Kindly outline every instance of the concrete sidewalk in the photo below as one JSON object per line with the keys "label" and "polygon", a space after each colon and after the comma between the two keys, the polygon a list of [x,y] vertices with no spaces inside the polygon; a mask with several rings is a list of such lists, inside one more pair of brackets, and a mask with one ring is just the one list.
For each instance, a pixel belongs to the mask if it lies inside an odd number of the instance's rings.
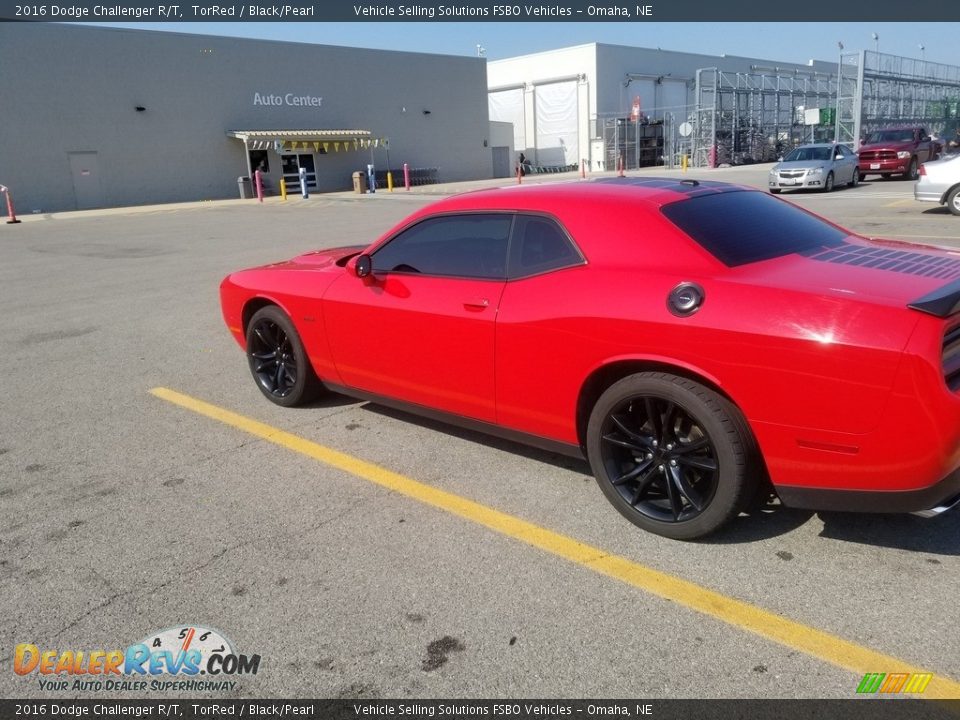
{"label": "concrete sidewalk", "polygon": [[[517,185],[516,178],[493,178],[488,179],[443,183],[413,187],[408,191],[401,185],[395,185],[393,193],[381,188],[375,194],[359,194],[352,191],[344,191],[312,194],[306,202],[321,200],[356,201],[375,201],[382,198],[394,198],[416,196],[432,196],[443,197],[459,193],[482,189]],[[18,219],[27,222],[71,219],[231,207],[242,205],[250,206],[258,200],[237,198],[95,209],[18,215]],[[678,169],[671,170],[658,166],[626,171],[627,177],[648,176],[704,178],[734,182],[745,182],[741,177],[730,177],[730,175],[747,175],[756,185],[756,178],[765,179],[766,173],[771,164],[753,165],[710,169],[704,168],[690,168],[685,172]],[[522,185],[568,182],[581,180],[580,172],[565,172],[528,175],[522,178]],[[278,196],[264,197],[263,205],[278,205],[305,202],[297,193],[288,193],[287,201]],[[585,180],[617,176],[617,171],[587,172]],[[0,224],[6,216],[0,215]]]}

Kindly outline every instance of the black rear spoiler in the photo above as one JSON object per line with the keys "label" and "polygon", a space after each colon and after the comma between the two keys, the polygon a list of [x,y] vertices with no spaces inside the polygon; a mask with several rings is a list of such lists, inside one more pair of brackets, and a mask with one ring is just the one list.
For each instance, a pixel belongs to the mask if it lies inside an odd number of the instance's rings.
{"label": "black rear spoiler", "polygon": [[960,280],[956,280],[929,293],[908,304],[908,307],[942,318],[946,318],[960,310]]}

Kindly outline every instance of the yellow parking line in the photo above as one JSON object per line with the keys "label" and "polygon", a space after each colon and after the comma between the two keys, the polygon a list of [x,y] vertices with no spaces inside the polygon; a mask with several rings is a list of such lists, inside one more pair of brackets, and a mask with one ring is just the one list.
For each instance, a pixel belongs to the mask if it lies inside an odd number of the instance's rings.
{"label": "yellow parking line", "polygon": [[[855,673],[921,673],[926,671],[896,658],[867,648],[685,580],[647,567],[452,493],[442,490],[241,415],[166,388],[156,388],[150,391],[154,396],[391,490],[400,494],[458,516],[632,586]],[[922,697],[931,699],[960,698],[960,683],[936,674]],[[851,696],[857,687],[851,682]]]}
{"label": "yellow parking line", "polygon": [[912,204],[917,201],[911,198],[909,199],[905,199],[897,200],[893,202],[884,204],[883,207],[893,207],[900,206],[908,204]]}

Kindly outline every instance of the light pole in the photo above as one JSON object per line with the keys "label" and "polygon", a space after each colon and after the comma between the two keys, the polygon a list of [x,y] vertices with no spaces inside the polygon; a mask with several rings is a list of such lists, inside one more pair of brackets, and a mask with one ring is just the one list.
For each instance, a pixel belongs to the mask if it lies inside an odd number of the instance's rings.
{"label": "light pole", "polygon": [[842,41],[838,41],[838,64],[837,79],[836,98],[835,121],[835,131],[834,142],[835,144],[840,142],[841,89],[842,83],[842,57],[844,46]]}

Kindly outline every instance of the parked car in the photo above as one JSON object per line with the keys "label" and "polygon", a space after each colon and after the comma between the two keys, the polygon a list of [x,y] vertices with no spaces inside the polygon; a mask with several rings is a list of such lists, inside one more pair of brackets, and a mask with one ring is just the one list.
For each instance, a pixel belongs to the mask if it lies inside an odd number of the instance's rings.
{"label": "parked car", "polygon": [[945,206],[955,215],[960,215],[960,154],[952,154],[935,161],[924,163],[920,169],[918,182],[914,185],[914,194],[916,201],[935,202]]}
{"label": "parked car", "polygon": [[917,179],[919,167],[922,163],[935,159],[943,149],[940,143],[932,140],[923,127],[908,127],[879,130],[869,133],[859,149],[859,168],[862,177],[872,174],[878,174],[885,178],[895,174],[902,174],[905,178],[913,180]]}
{"label": "parked car", "polygon": [[371,243],[310,252],[288,261],[232,273],[219,289],[226,326],[246,354],[254,384],[265,397],[282,407],[303,404],[326,389],[587,459],[603,492],[620,513],[644,529],[677,539],[699,538],[725,525],[770,484],[785,505],[799,508],[935,514],[958,502],[960,483],[960,259],[943,249],[860,237],[767,192],[718,182],[668,179],[611,178],[599,181],[484,190],[451,197],[419,210]]}
{"label": "parked car", "polygon": [[849,146],[837,144],[809,144],[794,148],[771,169],[769,175],[769,188],[771,193],[777,194],[786,189],[817,189],[830,193],[838,183],[856,187],[860,178],[857,155]]}

